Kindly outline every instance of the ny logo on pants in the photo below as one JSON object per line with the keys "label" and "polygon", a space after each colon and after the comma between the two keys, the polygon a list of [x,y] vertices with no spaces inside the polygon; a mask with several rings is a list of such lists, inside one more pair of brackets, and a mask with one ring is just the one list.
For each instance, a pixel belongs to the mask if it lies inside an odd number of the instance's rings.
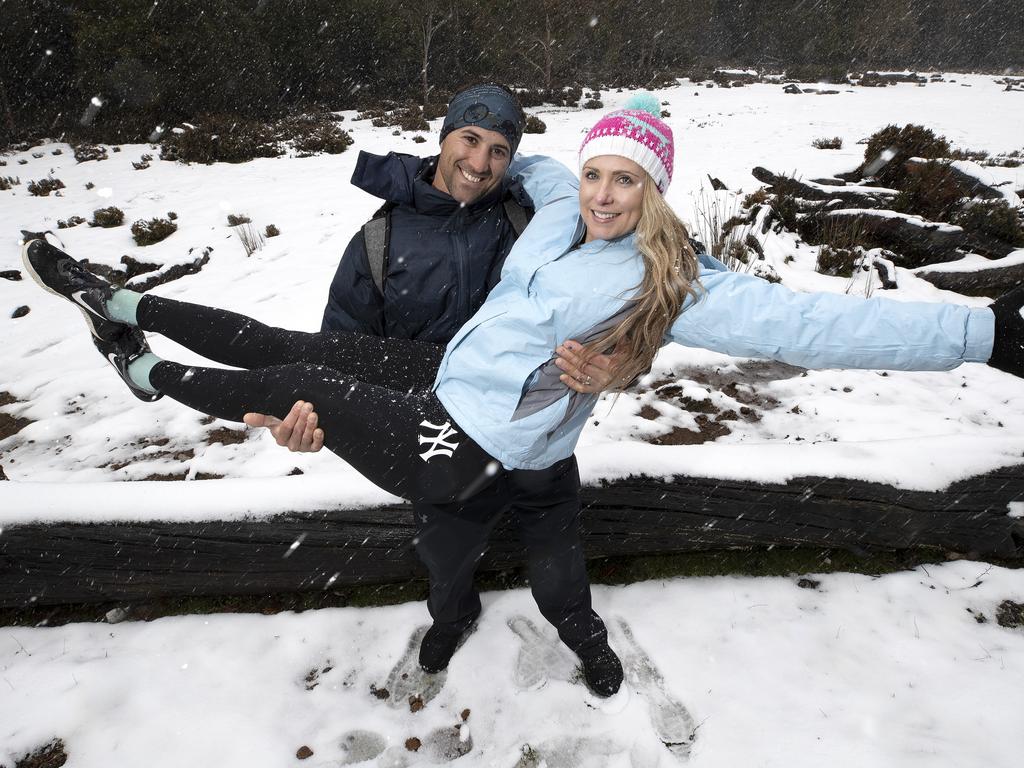
{"label": "ny logo on pants", "polygon": [[454,451],[458,446],[458,442],[447,442],[459,433],[452,428],[449,421],[442,425],[435,425],[425,420],[419,426],[438,431],[437,435],[430,437],[422,435],[418,436],[419,444],[431,446],[419,456],[426,462],[437,455],[452,456]]}

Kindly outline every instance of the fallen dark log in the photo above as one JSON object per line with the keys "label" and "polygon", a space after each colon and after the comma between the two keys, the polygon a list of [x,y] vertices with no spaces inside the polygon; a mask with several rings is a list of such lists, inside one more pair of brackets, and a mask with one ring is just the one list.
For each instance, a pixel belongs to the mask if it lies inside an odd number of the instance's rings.
{"label": "fallen dark log", "polygon": [[898,193],[894,190],[861,186],[842,186],[828,185],[815,182],[803,182],[794,178],[776,174],[762,167],[755,167],[751,173],[758,180],[771,186],[773,193],[785,194],[804,199],[817,201],[838,200],[854,204],[857,208],[882,208],[888,206]]}
{"label": "fallen dark log", "polygon": [[939,288],[971,296],[985,296],[996,298],[1024,282],[1024,263],[1005,267],[966,272],[921,271],[915,274]]}
{"label": "fallen dark log", "polygon": [[860,242],[894,251],[902,257],[899,266],[910,267],[923,266],[927,264],[947,262],[962,258],[963,254],[959,249],[964,244],[965,234],[962,228],[942,223],[924,221],[910,216],[884,211],[840,209],[823,211],[812,215],[818,219],[818,227],[827,227],[829,223],[849,226],[858,232]]}
{"label": "fallen dark log", "polygon": [[[414,528],[409,507],[398,505],[379,509],[281,515],[271,520],[242,522],[10,525],[0,534],[0,607],[15,608],[57,604],[148,600],[165,597],[266,594],[327,589],[332,586],[397,582],[424,575],[413,551]],[[906,491],[879,484],[841,479],[805,478],[779,485],[682,477],[671,482],[636,478],[584,489],[584,540],[589,557],[788,547],[844,548],[858,551],[933,548],[983,557],[1024,558],[1024,520],[1008,516],[1008,502],[1024,498],[1024,465],[964,480],[941,492]],[[492,538],[492,548],[480,566],[485,570],[505,568],[522,560],[513,522],[505,520]]]}

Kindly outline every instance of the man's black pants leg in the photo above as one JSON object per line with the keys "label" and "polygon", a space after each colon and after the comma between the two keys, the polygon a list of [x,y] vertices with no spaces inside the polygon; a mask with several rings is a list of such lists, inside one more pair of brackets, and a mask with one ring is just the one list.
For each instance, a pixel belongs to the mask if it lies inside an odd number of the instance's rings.
{"label": "man's black pants leg", "polygon": [[497,522],[509,510],[509,500],[503,475],[466,501],[443,504],[416,502],[413,506],[418,532],[416,551],[429,572],[428,610],[435,624],[449,635],[462,634],[479,615],[481,608],[479,596],[473,584],[475,571],[487,548],[489,536]]}
{"label": "man's black pants leg", "polygon": [[542,614],[557,630],[562,641],[576,653],[604,645],[608,640],[603,620],[592,609],[590,588],[579,530],[580,503],[579,496],[579,477],[576,459],[572,456],[544,470],[535,471],[515,470],[508,473],[508,482],[514,508],[519,519],[521,534],[527,549],[529,578],[533,595]]}

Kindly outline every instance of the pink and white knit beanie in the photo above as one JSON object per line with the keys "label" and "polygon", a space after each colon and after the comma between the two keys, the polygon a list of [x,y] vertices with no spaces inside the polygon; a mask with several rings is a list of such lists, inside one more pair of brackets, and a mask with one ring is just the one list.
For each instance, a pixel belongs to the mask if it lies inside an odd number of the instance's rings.
{"label": "pink and white knit beanie", "polygon": [[660,193],[664,194],[672,178],[674,157],[674,142],[671,129],[660,117],[660,105],[656,97],[648,93],[641,93],[631,98],[624,109],[613,111],[602,117],[586,135],[579,152],[579,167],[581,171],[587,161],[594,157],[605,155],[615,155],[625,157],[637,163],[653,178]]}

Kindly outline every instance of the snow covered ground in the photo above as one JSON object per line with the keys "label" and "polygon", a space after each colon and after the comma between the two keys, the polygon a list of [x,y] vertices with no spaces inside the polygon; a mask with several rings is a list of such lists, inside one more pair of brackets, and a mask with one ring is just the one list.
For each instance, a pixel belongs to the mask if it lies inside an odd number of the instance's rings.
{"label": "snow covered ground", "polygon": [[[1000,768],[1020,765],[1021,714],[1024,710],[1024,630],[999,627],[993,617],[1002,600],[1024,601],[1022,572],[963,561],[876,578],[838,573],[817,577],[819,588],[799,588],[795,579],[707,578],[595,588],[595,600],[630,671],[625,691],[606,703],[589,697],[525,590],[486,595],[482,623],[456,656],[441,691],[415,714],[399,696],[375,698],[404,657],[413,629],[427,620],[423,604],[259,616],[194,616],[135,622],[0,631],[0,766],[60,737],[74,766],[334,766],[365,757],[381,768],[457,760],[466,768],[722,766],[962,766]],[[132,399],[92,349],[78,312],[29,283],[0,280],[0,390],[14,396],[0,413],[34,422],[0,444],[0,527],[33,519],[200,519],[379,503],[387,497],[331,455],[293,456],[258,434],[228,445],[208,438],[223,427],[165,400],[149,406]],[[105,161],[76,164],[67,145],[51,145],[6,157],[0,176],[19,175],[23,184],[0,194],[0,271],[20,268],[18,229],[55,228],[57,220],[117,204],[130,221],[177,212],[178,232],[146,250],[133,245],[128,228],[59,230],[70,253],[113,266],[123,254],[186,262],[190,249],[215,248],[203,272],[154,289],[160,294],[245,311],[266,322],[314,330],[339,253],[378,202],[348,186],[357,150],[432,152],[433,148],[346,117],[356,146],[345,155],[191,167],[156,161],[147,170],[132,170],[148,145],[128,145]],[[693,414],[659,403],[657,421],[639,416],[654,394],[626,395],[601,403],[578,451],[586,482],[638,472],[775,480],[800,475],[843,475],[926,489],[1022,460],[1024,446],[1024,382],[977,364],[949,373],[789,372],[767,380],[746,362],[671,346],[661,355],[651,381],[679,385],[688,397],[735,409],[741,401],[701,382],[718,368],[775,400],[756,422],[730,422],[732,433],[704,445],[655,446],[646,441],[672,428],[695,426]],[[779,84],[708,90],[688,83],[662,92],[677,139],[677,174],[668,199],[691,222],[709,172],[738,194],[758,187],[749,170],[758,165],[813,178],[853,168],[863,155],[856,142],[889,123],[921,122],[963,147],[998,153],[1022,148],[1024,99],[981,76],[953,76],[960,82],[843,89],[837,95],[784,95]],[[525,137],[523,151],[551,154],[571,164],[582,133],[598,112],[539,109],[549,132]],[[849,281],[813,273],[815,250],[772,238],[767,256],[786,284],[797,290],[848,290]],[[233,212],[282,231],[249,259],[225,220]],[[899,269],[895,299],[988,302],[949,295]],[[61,197],[31,198],[24,185],[51,172],[67,185]],[[112,483],[169,474],[222,475],[227,479],[185,483]],[[988,168],[992,182],[1024,189],[1024,169]],[[156,352],[188,363],[198,358],[157,337]],[[813,149],[811,140],[836,135],[845,141],[838,152]],[[666,747],[692,721],[696,741]],[[303,744],[314,753],[301,764],[294,756]],[[418,753],[405,748],[412,736],[423,742]],[[609,109],[626,96],[604,94]]]}
{"label": "snow covered ground", "polygon": [[[0,765],[13,765],[15,758],[60,737],[74,768],[215,766],[219,768],[338,766],[365,756],[373,768],[440,764],[456,758],[459,768],[673,768],[755,768],[846,768],[1013,768],[1020,765],[1021,714],[1024,710],[1024,631],[996,624],[996,607],[1005,599],[1024,600],[1022,572],[962,561],[875,578],[849,574],[820,575],[818,588],[799,588],[795,579],[726,577],[652,582],[595,590],[596,607],[612,623],[611,642],[627,661],[627,685],[612,700],[595,700],[576,679],[572,654],[557,645],[525,590],[486,594],[482,622],[454,658],[442,689],[416,713],[389,677],[404,656],[411,631],[426,619],[421,603],[374,609],[326,609],[299,614],[192,616],[116,624],[83,624],[52,628],[5,628],[0,635]],[[696,738],[669,749],[662,743],[681,731]],[[294,757],[303,745],[314,753],[302,763]],[[417,753],[404,746],[413,737],[423,742]]]}

